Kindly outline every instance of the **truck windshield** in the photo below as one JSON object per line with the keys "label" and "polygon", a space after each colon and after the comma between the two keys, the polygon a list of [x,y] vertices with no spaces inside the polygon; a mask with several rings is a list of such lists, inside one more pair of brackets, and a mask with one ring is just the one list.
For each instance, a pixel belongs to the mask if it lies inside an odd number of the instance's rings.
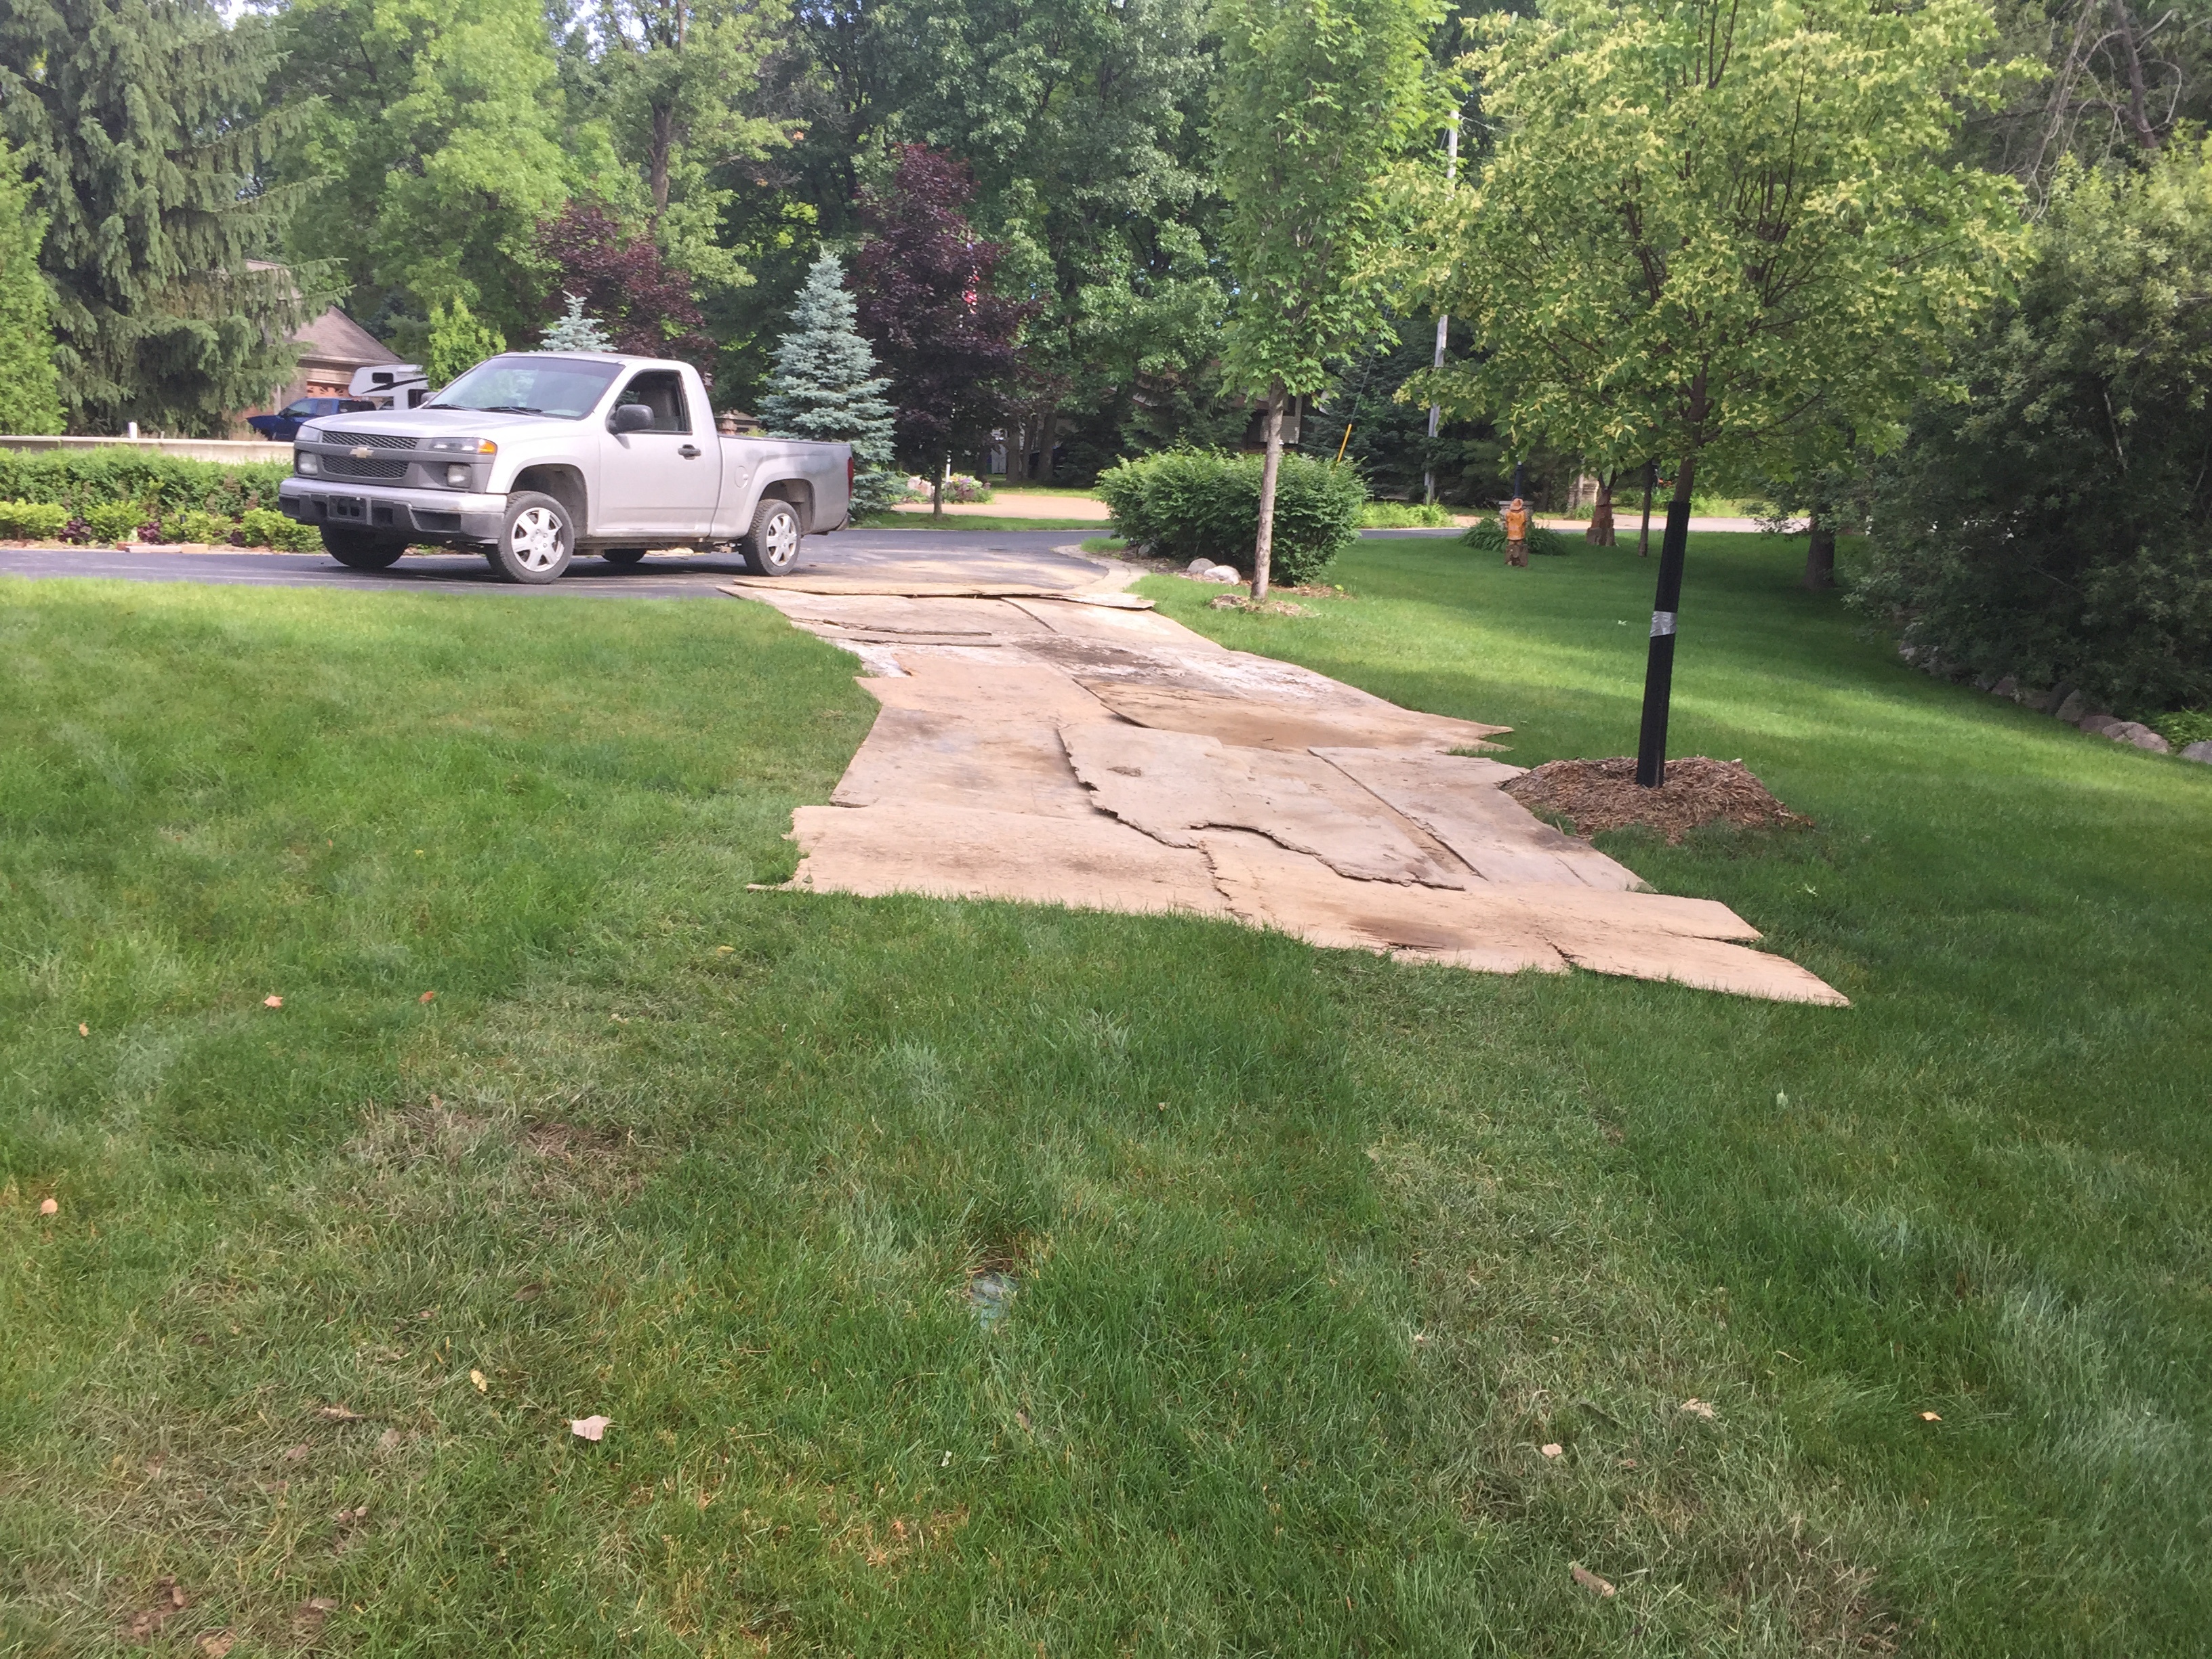
{"label": "truck windshield", "polygon": [[535,355],[496,356],[469,370],[422,407],[526,414],[577,420],[587,415],[620,371],[621,365]]}

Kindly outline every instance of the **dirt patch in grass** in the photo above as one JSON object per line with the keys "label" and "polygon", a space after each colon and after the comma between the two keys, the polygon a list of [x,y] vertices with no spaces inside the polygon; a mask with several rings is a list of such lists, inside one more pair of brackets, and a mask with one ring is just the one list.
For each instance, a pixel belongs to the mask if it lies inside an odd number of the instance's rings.
{"label": "dirt patch in grass", "polygon": [[1790,811],[1741,763],[1695,757],[1667,762],[1661,787],[1645,789],[1635,782],[1636,762],[1632,757],[1558,760],[1540,765],[1504,785],[1504,791],[1538,814],[1568,821],[1579,836],[1633,826],[1650,828],[1676,844],[1687,831],[1717,823],[1747,828],[1811,828],[1813,820]]}

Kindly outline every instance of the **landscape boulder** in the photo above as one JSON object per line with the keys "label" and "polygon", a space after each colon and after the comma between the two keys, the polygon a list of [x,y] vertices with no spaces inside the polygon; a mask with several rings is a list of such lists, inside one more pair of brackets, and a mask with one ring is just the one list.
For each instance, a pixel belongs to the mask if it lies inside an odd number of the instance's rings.
{"label": "landscape boulder", "polygon": [[2179,757],[2185,760],[2212,766],[2212,739],[2203,739],[2189,744],[2180,750]]}

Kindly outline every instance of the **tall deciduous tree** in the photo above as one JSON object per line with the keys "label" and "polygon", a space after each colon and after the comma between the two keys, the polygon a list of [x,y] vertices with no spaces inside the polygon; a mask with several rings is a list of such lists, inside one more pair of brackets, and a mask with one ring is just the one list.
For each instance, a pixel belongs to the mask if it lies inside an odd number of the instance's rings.
{"label": "tall deciduous tree", "polygon": [[890,186],[864,197],[861,216],[869,233],[854,262],[859,321],[890,376],[898,444],[931,471],[934,510],[942,513],[942,477],[955,449],[977,447],[994,421],[1019,362],[1018,331],[1036,307],[993,291],[1003,249],[979,234],[964,216],[973,200],[972,176],[958,159],[918,144],[902,146]]}
{"label": "tall deciduous tree", "polygon": [[1436,301],[1472,325],[1477,352],[1425,382],[1447,406],[1496,414],[1516,446],[1545,441],[1609,469],[1657,456],[1674,465],[1650,651],[1638,780],[1661,781],[1689,503],[1696,481],[1792,475],[1830,459],[1856,437],[1878,448],[1893,443],[1912,399],[1941,371],[1960,331],[1995,295],[2017,225],[2012,181],[1955,166],[1947,157],[1963,110],[1995,96],[2002,70],[1984,64],[1992,27],[1981,0],[1934,0],[1905,9],[1826,0],[1553,0],[1539,19],[1496,18],[1476,64],[1500,140],[1460,225],[1455,262]]}
{"label": "tall deciduous tree", "polygon": [[516,338],[535,324],[544,286],[532,249],[539,221],[556,214],[572,191],[618,181],[618,165],[603,125],[574,118],[561,93],[544,10],[538,0],[471,0],[459,8],[442,0],[293,0],[276,17],[286,59],[281,91],[307,112],[304,138],[282,158],[283,174],[312,187],[292,234],[296,250],[342,261],[357,311],[405,319],[410,352],[429,305],[459,296],[489,325]]}
{"label": "tall deciduous tree", "polygon": [[457,295],[449,302],[434,301],[430,313],[425,368],[428,380],[434,387],[444,387],[477,363],[506,349],[506,340],[497,331],[489,328],[473,315],[465,300]]}
{"label": "tall deciduous tree", "polygon": [[536,246],[538,257],[556,275],[544,308],[556,311],[572,296],[580,298],[590,314],[604,321],[619,351],[641,356],[685,358],[698,365],[711,384],[716,343],[705,333],[688,275],[669,266],[647,229],[627,224],[601,203],[572,201],[560,215],[541,228]]}
{"label": "tall deciduous tree", "polygon": [[777,436],[851,444],[856,466],[852,508],[855,515],[884,510],[905,493],[895,477],[892,409],[883,395],[890,381],[878,374],[874,352],[857,331],[855,301],[845,287],[843,267],[835,257],[825,252],[816,261],[791,315],[792,328],[778,342],[768,395],[761,400],[760,415],[766,430]]}
{"label": "tall deciduous tree", "polygon": [[0,7],[0,125],[24,155],[35,211],[48,222],[38,258],[52,289],[62,389],[70,426],[80,431],[114,432],[127,419],[161,430],[208,434],[283,383],[296,359],[289,336],[304,315],[298,283],[315,276],[270,265],[279,251],[285,200],[262,188],[264,167],[286,134],[289,116],[265,112],[264,85],[274,60],[262,19],[227,25],[208,0],[40,0]]}
{"label": "tall deciduous tree", "polygon": [[1223,0],[1217,12],[1223,59],[1212,125],[1220,191],[1229,204],[1221,238],[1236,283],[1236,301],[1224,343],[1224,362],[1233,385],[1266,398],[1266,441],[1252,595],[1266,593],[1284,410],[1291,398],[1319,392],[1331,381],[1329,362],[1384,337],[1390,327],[1370,254],[1385,212],[1383,182],[1413,136],[1433,126],[1439,113],[1425,48],[1435,11],[1429,0]]}
{"label": "tall deciduous tree", "polygon": [[45,230],[44,218],[32,209],[18,156],[0,146],[0,432],[27,434],[56,434],[62,430],[62,411],[53,356],[54,339],[49,319],[49,293],[36,259]]}
{"label": "tall deciduous tree", "polygon": [[721,216],[732,194],[715,172],[733,161],[758,161],[786,140],[781,123],[745,107],[769,56],[781,43],[789,9],[781,0],[597,0],[587,39],[617,148],[641,179],[659,245],[673,263],[699,279],[725,285],[742,284],[750,276],[720,238]]}

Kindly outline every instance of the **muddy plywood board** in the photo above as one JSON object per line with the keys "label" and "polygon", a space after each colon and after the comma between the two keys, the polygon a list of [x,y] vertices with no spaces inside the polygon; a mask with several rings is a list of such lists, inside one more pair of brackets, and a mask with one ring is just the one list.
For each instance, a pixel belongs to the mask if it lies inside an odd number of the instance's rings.
{"label": "muddy plywood board", "polygon": [[1210,656],[1231,654],[1227,648],[1155,611],[1115,610],[1088,603],[1010,597],[1006,602],[1057,635],[1178,653]]}
{"label": "muddy plywood board", "polygon": [[1264,836],[1286,848],[1314,855],[1345,877],[1362,881],[1458,887],[1469,880],[1469,872],[1423,834],[1328,763],[1311,755],[1226,746],[1212,738],[1128,725],[1095,723],[1066,725],[1060,732],[1075,772],[1100,808],[1171,846],[1196,846],[1207,829],[1243,829]]}
{"label": "muddy plywood board", "polygon": [[1185,912],[1222,916],[1228,913],[1202,852],[1170,848],[1100,813],[1073,820],[969,808],[913,804],[869,807],[802,806],[795,811],[793,834],[805,855],[790,885],[798,890],[878,896],[894,893],[1009,900],[1130,913]]}
{"label": "muddy plywood board", "polygon": [[1517,907],[1482,908],[1455,902],[1461,896],[1390,884],[1347,879],[1319,860],[1249,832],[1212,830],[1200,838],[1218,885],[1234,915],[1251,925],[1286,932],[1322,947],[1410,954],[1488,972],[1565,971],[1565,960]]}
{"label": "muddy plywood board", "polygon": [[1629,891],[1644,885],[1635,873],[1585,843],[1546,823],[1498,787],[1520,770],[1479,757],[1422,753],[1397,753],[1363,748],[1318,748],[1315,751],[1442,842],[1486,881],[1518,884],[1559,884]]}
{"label": "muddy plywood board", "polygon": [[952,807],[976,807],[1048,817],[1090,817],[1096,811],[1068,763],[1056,723],[1047,717],[979,719],[961,712],[887,706],[879,710],[873,727],[832,793],[832,804],[853,807],[918,804]]}
{"label": "muddy plywood board", "polygon": [[885,706],[967,716],[980,720],[999,719],[1073,722],[1116,720],[1110,710],[1072,679],[1043,665],[927,650],[898,653],[903,672],[897,678],[864,678],[859,683]]}
{"label": "muddy plywood board", "polygon": [[1126,675],[1109,678],[1079,675],[1086,687],[1122,717],[1146,726],[1213,737],[1232,745],[1295,752],[1332,747],[1385,748],[1439,750],[1481,745],[1485,738],[1510,729],[1421,714],[1380,702],[1334,696],[1303,685],[1278,684],[1242,692],[1213,686],[1137,683]]}
{"label": "muddy plywood board", "polygon": [[1722,940],[1659,932],[1644,932],[1553,915],[1544,922],[1544,935],[1577,966],[1598,973],[1676,982],[1698,988],[1771,1000],[1846,1006],[1849,1000],[1811,972],[1786,957]]}

